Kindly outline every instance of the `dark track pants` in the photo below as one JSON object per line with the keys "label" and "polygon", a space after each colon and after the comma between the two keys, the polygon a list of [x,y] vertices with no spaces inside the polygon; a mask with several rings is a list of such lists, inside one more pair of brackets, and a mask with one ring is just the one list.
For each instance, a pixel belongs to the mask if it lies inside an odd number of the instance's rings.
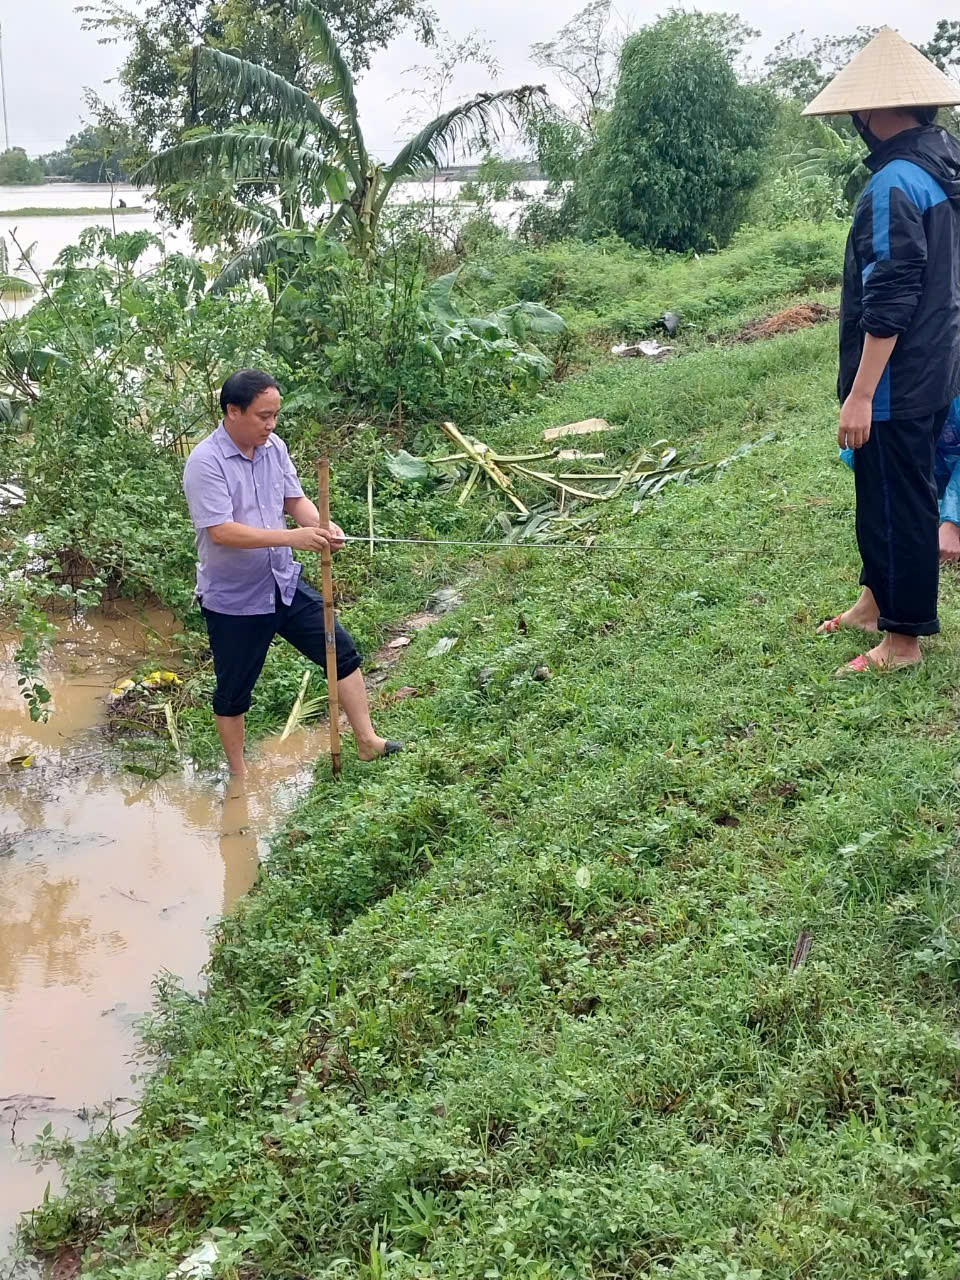
{"label": "dark track pants", "polygon": [[938,633],[940,628],[937,612],[939,577],[939,503],[934,475],[935,447],[949,412],[945,409],[918,419],[874,422],[869,441],[856,452],[854,470],[857,502],[856,533],[863,566],[860,582],[873,592],[880,609],[879,630],[920,637]]}
{"label": "dark track pants", "polygon": [[[275,636],[281,636],[311,661],[326,669],[325,627],[322,596],[301,578],[291,604],[284,605],[277,590],[275,613],[262,615],[229,615],[202,608],[208,631],[217,683],[213,699],[214,715],[230,717],[245,714],[251,704],[253,690],[264,664],[270,646]],[[361,659],[350,634],[336,621],[337,672],[340,679],[345,678],[361,667]]]}

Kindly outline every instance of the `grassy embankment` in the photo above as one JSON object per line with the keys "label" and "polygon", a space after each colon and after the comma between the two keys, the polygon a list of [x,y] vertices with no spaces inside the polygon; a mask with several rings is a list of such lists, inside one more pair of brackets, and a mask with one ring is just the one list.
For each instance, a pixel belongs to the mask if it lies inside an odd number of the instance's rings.
{"label": "grassy embankment", "polygon": [[[958,593],[952,576],[944,585],[946,636],[930,644],[926,669],[892,678],[834,681],[833,668],[859,651],[857,638],[817,639],[813,624],[852,596],[856,576],[850,476],[834,460],[834,326],[827,325],[767,343],[697,349],[662,367],[601,361],[557,388],[535,415],[504,428],[496,444],[534,442],[543,426],[599,413],[619,427],[603,447],[621,452],[666,437],[713,457],[772,431],[777,435],[712,482],[672,490],[634,515],[627,500],[602,514],[602,541],[671,547],[669,552],[561,554],[514,550],[484,556],[460,610],[414,642],[393,684],[416,685],[422,696],[388,710],[389,729],[419,746],[384,770],[350,766],[340,787],[321,780],[281,837],[260,888],[222,928],[205,1003],[175,996],[154,1033],[166,1057],[131,1133],[87,1147],[73,1165],[71,1191],[36,1219],[40,1241],[79,1240],[103,1274],[159,1278],[209,1231],[219,1238],[227,1276],[671,1277],[686,1280],[945,1277],[958,1270],[959,1051],[955,998],[960,932],[956,908]],[[802,929],[814,936],[808,962],[791,974],[789,960]],[[756,316],[779,303],[780,285],[744,303]],[[458,636],[459,646],[441,659],[427,654],[439,633]],[[429,553],[405,553],[408,583],[427,570]],[[777,556],[704,549],[779,547]],[[677,305],[672,286],[656,306]]]}
{"label": "grassy embankment", "polygon": [[123,216],[133,214],[140,214],[146,211],[144,206],[128,206],[126,207],[47,207],[27,207],[11,209],[0,209],[0,219],[59,217],[90,216]]}

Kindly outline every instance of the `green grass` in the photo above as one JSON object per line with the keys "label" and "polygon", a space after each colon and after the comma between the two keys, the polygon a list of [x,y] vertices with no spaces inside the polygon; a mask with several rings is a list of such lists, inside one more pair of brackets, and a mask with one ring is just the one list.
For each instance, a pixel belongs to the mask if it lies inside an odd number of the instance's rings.
{"label": "green grass", "polygon": [[644,336],[656,328],[665,310],[675,311],[685,324],[688,337],[732,332],[776,298],[813,297],[840,284],[846,226],[836,222],[819,225],[801,224],[776,231],[745,230],[729,249],[716,255],[659,255],[637,252],[618,240],[596,244],[560,243],[533,251],[508,240],[484,271],[463,273],[465,288],[499,304],[518,299],[540,302],[563,313],[575,335],[592,339]]}
{"label": "green grass", "polygon": [[[958,590],[953,575],[944,582],[944,637],[930,643],[926,668],[894,677],[836,682],[830,673],[859,650],[856,637],[816,638],[813,625],[855,593],[852,486],[833,445],[835,329],[826,326],[764,344],[697,351],[664,366],[607,362],[562,385],[524,420],[505,424],[494,443],[534,441],[545,424],[600,414],[621,428],[603,447],[623,452],[666,436],[707,458],[776,433],[714,481],[674,489],[633,515],[628,500],[601,515],[600,550],[585,555],[511,550],[472,560],[473,582],[460,609],[414,643],[390,685],[415,685],[423,696],[377,712],[386,730],[418,745],[384,769],[349,764],[338,787],[320,764],[316,789],[279,837],[258,889],[221,927],[204,1002],[169,990],[150,1042],[162,1057],[135,1128],[79,1149],[66,1193],[36,1216],[35,1239],[86,1243],[93,1274],[158,1280],[209,1232],[221,1241],[224,1275],[251,1277],[506,1277],[705,1280],[932,1280],[954,1275],[960,1266],[957,836]],[[356,550],[348,622],[376,631],[380,574],[397,605],[466,567],[418,550],[369,565]],[[815,939],[807,965],[791,974],[789,960],[801,929]],[[624,542],[671,547],[661,554],[604,552]],[[441,633],[460,641],[444,658],[428,656]]]}
{"label": "green grass", "polygon": [[146,212],[144,206],[129,206],[124,208],[96,207],[27,207],[12,209],[0,209],[0,220],[19,218],[68,217],[79,216],[121,216]]}

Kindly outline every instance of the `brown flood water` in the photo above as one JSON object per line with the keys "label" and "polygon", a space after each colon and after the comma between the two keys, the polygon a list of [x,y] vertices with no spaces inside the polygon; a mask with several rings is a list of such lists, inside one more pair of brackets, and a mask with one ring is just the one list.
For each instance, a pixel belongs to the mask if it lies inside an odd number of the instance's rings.
{"label": "brown flood water", "polygon": [[[193,989],[208,955],[208,931],[212,923],[252,886],[266,835],[310,783],[313,761],[327,746],[323,733],[308,730],[260,745],[244,794],[187,770],[151,783],[116,768],[99,733],[110,688],[148,657],[162,665],[172,631],[170,618],[154,612],[144,617],[95,617],[62,625],[47,676],[55,710],[47,725],[32,725],[17,688],[9,635],[0,635],[0,1063],[0,1260],[10,1248],[18,1216],[38,1203],[57,1172],[49,1166],[37,1171],[25,1149],[48,1122],[57,1134],[86,1132],[89,1113],[107,1106],[122,1116],[134,1108],[137,1040],[132,1024],[150,1008],[152,982],[160,971],[174,973]],[[30,769],[12,768],[7,761],[34,752],[36,761]]]}

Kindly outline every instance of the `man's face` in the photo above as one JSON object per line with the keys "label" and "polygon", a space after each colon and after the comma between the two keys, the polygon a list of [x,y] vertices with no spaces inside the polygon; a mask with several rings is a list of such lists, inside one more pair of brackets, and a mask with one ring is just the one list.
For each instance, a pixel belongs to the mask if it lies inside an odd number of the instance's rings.
{"label": "man's face", "polygon": [[240,448],[254,448],[264,445],[276,428],[281,405],[281,397],[279,391],[273,388],[268,388],[259,394],[245,411],[235,404],[228,405],[226,415],[226,423],[233,438]]}

